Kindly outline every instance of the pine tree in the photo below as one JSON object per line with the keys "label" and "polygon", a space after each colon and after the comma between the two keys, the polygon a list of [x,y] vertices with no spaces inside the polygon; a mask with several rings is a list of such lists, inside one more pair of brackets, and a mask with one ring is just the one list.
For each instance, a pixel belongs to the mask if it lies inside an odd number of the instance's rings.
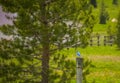
{"label": "pine tree", "polygon": [[118,5],[118,0],[113,0],[112,3],[112,4],[117,5]]}
{"label": "pine tree", "polygon": [[93,8],[97,8],[97,4],[96,0],[90,0],[90,3],[95,7]]}
{"label": "pine tree", "polygon": [[99,19],[99,21],[100,19],[99,24],[106,24],[106,21],[109,19],[109,15],[105,8],[105,5],[103,0],[102,0],[101,5],[100,14]]}
{"label": "pine tree", "polygon": [[[66,68],[67,70],[73,66],[75,66],[74,63],[69,60],[66,60],[67,56],[59,52],[64,48],[67,48],[79,46],[83,46],[83,47],[87,45],[87,41],[92,31],[92,28],[94,24],[94,19],[90,5],[87,0],[34,0],[23,0],[25,1],[17,0],[0,0],[0,2],[4,10],[4,11],[9,12],[16,13],[17,15],[14,20],[14,25],[12,26],[7,26],[1,27],[1,30],[4,34],[13,36],[11,40],[8,40],[4,39],[0,41],[1,45],[0,48],[0,57],[1,61],[5,64],[1,64],[1,66],[4,66],[0,73],[3,75],[1,79],[2,79],[2,82],[7,82],[11,83],[15,82],[34,83],[38,82],[45,83],[57,83],[55,79],[60,78],[59,83],[63,81],[63,83],[67,81],[70,82],[70,78],[74,77],[75,73],[75,69],[73,68],[72,67],[71,73],[66,72]],[[62,74],[60,75],[52,69],[58,69],[61,68],[61,69]],[[23,72],[27,72],[28,77],[24,76]],[[54,68],[54,66],[56,67],[58,68]]]}

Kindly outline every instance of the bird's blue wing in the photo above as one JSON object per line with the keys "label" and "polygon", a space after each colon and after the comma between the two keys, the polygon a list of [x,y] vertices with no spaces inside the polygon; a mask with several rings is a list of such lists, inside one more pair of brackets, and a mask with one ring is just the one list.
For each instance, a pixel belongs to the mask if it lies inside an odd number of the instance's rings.
{"label": "bird's blue wing", "polygon": [[80,56],[80,52],[77,52],[77,56]]}

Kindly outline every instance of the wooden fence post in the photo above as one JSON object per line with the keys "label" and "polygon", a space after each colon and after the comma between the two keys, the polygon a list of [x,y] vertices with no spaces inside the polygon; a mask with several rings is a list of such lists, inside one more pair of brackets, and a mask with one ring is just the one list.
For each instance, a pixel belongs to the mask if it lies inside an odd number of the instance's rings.
{"label": "wooden fence post", "polygon": [[91,37],[90,42],[90,46],[93,46],[93,41]]}
{"label": "wooden fence post", "polygon": [[104,46],[106,46],[106,36],[104,36]]}
{"label": "wooden fence post", "polygon": [[77,57],[76,60],[76,72],[77,70],[76,81],[77,79],[76,83],[82,83],[83,78],[82,73],[83,62],[83,58],[79,57]]}
{"label": "wooden fence post", "polygon": [[109,42],[111,47],[113,43],[112,39],[114,38],[111,36],[109,36]]}
{"label": "wooden fence post", "polygon": [[97,36],[97,45],[100,46],[100,36]]}

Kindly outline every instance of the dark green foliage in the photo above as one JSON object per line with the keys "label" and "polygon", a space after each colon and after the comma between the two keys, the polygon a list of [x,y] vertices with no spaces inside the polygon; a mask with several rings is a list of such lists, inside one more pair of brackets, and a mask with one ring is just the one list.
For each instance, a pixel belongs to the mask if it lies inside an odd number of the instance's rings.
{"label": "dark green foliage", "polygon": [[97,8],[97,4],[96,0],[90,0],[90,3],[94,6],[92,7]]}
{"label": "dark green foliage", "polygon": [[83,72],[83,83],[87,83],[87,78],[86,77],[89,73],[90,75],[90,68],[96,67],[92,64],[92,61],[88,60],[84,60],[83,69],[84,69]]}
{"label": "dark green foliage", "polygon": [[113,0],[112,3],[112,4],[117,5],[118,5],[118,0]]}
{"label": "dark green foliage", "polygon": [[[25,46],[24,39],[22,42],[20,39],[16,38],[16,40],[15,38],[13,42],[13,40],[8,40],[4,39],[0,41],[0,79],[1,77],[0,81],[1,83],[6,82],[12,83],[17,82],[21,82],[25,83],[26,80],[29,80],[29,82],[31,78],[28,78],[26,74],[30,74],[32,78],[35,77],[36,77],[37,80],[39,78],[39,74],[35,74],[36,71],[38,73],[39,72],[37,68],[36,69],[35,71],[34,68],[35,67],[31,67],[34,65],[35,66],[32,62],[33,61],[33,57],[32,53],[34,53],[34,51],[30,48],[28,47],[30,46]],[[34,71],[32,71],[33,69]]]}
{"label": "dark green foliage", "polygon": [[[75,62],[68,59],[67,60],[67,56],[63,54],[58,53],[56,54],[51,57],[51,65],[50,63],[51,67],[50,70],[51,71],[50,75],[50,79],[49,83],[70,83],[71,81],[72,80],[73,80],[76,73],[76,67]],[[54,81],[53,79],[54,76]]]}
{"label": "dark green foliage", "polygon": [[116,26],[117,30],[116,34],[117,38],[116,39],[116,43],[119,49],[120,49],[120,10],[118,16],[117,21],[117,25]]}
{"label": "dark green foliage", "polygon": [[101,5],[100,13],[99,18],[99,24],[106,24],[107,20],[109,19],[109,15],[105,8],[106,8],[103,0],[102,0]]}

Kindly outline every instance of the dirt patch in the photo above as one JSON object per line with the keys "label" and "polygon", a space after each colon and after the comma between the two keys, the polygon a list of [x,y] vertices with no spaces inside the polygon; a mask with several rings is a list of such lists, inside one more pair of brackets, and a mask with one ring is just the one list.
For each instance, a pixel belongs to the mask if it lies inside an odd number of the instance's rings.
{"label": "dirt patch", "polygon": [[120,62],[120,56],[108,56],[110,55],[104,56],[99,56],[101,55],[97,56],[91,56],[87,57],[91,60],[96,61],[103,61],[107,62],[111,61],[116,62]]}

